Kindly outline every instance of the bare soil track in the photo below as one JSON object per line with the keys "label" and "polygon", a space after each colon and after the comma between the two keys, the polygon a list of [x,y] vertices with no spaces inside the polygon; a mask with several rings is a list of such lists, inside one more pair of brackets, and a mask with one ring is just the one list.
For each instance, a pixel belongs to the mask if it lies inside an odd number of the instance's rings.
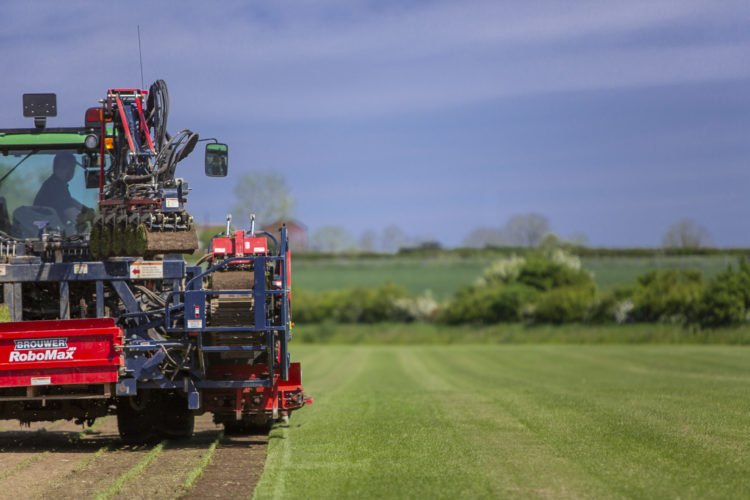
{"label": "bare soil track", "polygon": [[88,432],[69,421],[34,423],[29,427],[20,427],[16,421],[0,421],[0,499],[53,498],[57,500],[95,498],[246,498],[251,496],[262,471],[266,456],[267,434],[231,436],[224,436],[221,426],[214,425],[209,414],[196,419],[193,439],[156,442],[138,446],[126,446],[119,440],[114,416],[101,419]]}

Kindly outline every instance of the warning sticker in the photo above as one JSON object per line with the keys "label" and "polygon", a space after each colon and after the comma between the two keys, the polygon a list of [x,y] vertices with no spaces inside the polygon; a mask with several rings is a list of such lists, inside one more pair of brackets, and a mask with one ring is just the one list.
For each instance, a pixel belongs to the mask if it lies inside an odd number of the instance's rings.
{"label": "warning sticker", "polygon": [[74,264],[73,267],[73,273],[76,274],[87,274],[88,272],[88,265],[86,264]]}
{"label": "warning sticker", "polygon": [[6,276],[7,274],[6,265],[0,265],[0,276]]}
{"label": "warning sticker", "polygon": [[187,325],[188,329],[200,329],[203,327],[203,323],[201,319],[196,319],[198,320],[187,320]]}
{"label": "warning sticker", "polygon": [[31,380],[31,386],[47,385],[51,384],[51,377],[32,377]]}
{"label": "warning sticker", "polygon": [[130,265],[130,279],[159,279],[163,278],[163,262],[156,262],[144,261],[142,262],[132,262]]}
{"label": "warning sticker", "polygon": [[169,208],[177,208],[179,207],[179,203],[178,198],[166,198],[166,207]]}

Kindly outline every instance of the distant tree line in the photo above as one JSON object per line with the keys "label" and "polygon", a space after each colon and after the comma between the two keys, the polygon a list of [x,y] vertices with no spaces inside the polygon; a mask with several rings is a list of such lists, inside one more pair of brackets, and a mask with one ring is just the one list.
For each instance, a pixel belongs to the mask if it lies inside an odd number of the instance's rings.
{"label": "distant tree line", "polygon": [[[307,251],[333,254],[352,253],[395,253],[405,250],[439,250],[443,246],[436,238],[429,235],[409,235],[396,225],[391,223],[381,231],[366,229],[357,237],[340,225],[326,225],[316,229],[310,236]],[[513,214],[503,225],[476,227],[463,239],[462,248],[534,248],[561,244],[580,249],[589,247],[587,238],[582,232],[562,239],[553,234],[549,219],[540,213]],[[279,172],[257,171],[239,175],[234,187],[235,203],[233,211],[237,220],[248,221],[251,214],[255,214],[257,223],[261,226],[292,217],[295,203],[284,177]],[[689,219],[681,219],[667,228],[661,240],[662,248],[701,249],[712,247],[711,236],[706,228]]]}
{"label": "distant tree line", "polygon": [[750,321],[750,267],[744,258],[739,258],[736,266],[729,266],[713,279],[705,280],[699,270],[683,269],[649,271],[639,276],[634,285],[605,292],[599,291],[590,272],[582,269],[579,257],[559,248],[532,251],[523,256],[511,255],[495,260],[474,284],[461,289],[447,303],[439,304],[429,295],[416,295],[393,283],[387,283],[377,288],[360,288],[314,293],[295,289],[294,308],[294,321],[313,323],[326,321],[371,323],[384,321],[399,322],[419,321],[452,324],[491,324],[508,322],[539,323],[602,323],[665,322],[705,328],[737,325]]}
{"label": "distant tree line", "polygon": [[705,228],[688,219],[682,219],[667,228],[662,238],[661,247],[616,249],[589,246],[586,236],[582,234],[574,234],[564,239],[559,237],[551,231],[549,220],[541,214],[530,213],[513,215],[502,227],[479,227],[472,230],[464,239],[461,247],[447,250],[434,238],[427,236],[411,237],[396,225],[387,226],[383,231],[366,230],[357,241],[344,227],[329,225],[316,230],[311,236],[308,252],[335,254],[377,253],[423,255],[435,255],[446,253],[477,255],[471,250],[489,250],[481,253],[522,253],[539,248],[563,247],[581,256],[632,255],[631,256],[701,254],[727,253],[713,247],[711,237]]}
{"label": "distant tree line", "polygon": [[464,240],[464,246],[477,248],[482,247],[514,246],[525,247],[537,247],[545,236],[551,233],[549,220],[542,215],[535,213],[514,215],[501,227],[478,227],[471,231]]}

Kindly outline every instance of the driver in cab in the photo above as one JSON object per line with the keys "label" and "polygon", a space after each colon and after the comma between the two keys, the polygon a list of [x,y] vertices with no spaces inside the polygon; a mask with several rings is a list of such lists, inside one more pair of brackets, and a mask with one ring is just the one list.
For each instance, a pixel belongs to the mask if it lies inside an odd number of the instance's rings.
{"label": "driver in cab", "polygon": [[72,197],[69,190],[68,183],[73,177],[75,173],[76,160],[72,153],[58,153],[53,160],[53,173],[41,186],[34,200],[34,205],[51,207],[55,210],[63,224],[76,223],[80,224],[93,217],[94,212]]}

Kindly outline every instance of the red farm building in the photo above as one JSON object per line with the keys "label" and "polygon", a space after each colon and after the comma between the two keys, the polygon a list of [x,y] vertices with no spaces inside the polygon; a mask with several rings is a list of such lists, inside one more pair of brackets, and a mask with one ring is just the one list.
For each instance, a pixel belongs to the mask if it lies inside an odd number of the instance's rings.
{"label": "red farm building", "polygon": [[298,221],[290,219],[291,220],[279,220],[263,227],[262,230],[266,231],[276,236],[279,234],[277,230],[285,224],[287,228],[290,249],[293,252],[305,251],[307,247],[307,228],[305,225]]}

